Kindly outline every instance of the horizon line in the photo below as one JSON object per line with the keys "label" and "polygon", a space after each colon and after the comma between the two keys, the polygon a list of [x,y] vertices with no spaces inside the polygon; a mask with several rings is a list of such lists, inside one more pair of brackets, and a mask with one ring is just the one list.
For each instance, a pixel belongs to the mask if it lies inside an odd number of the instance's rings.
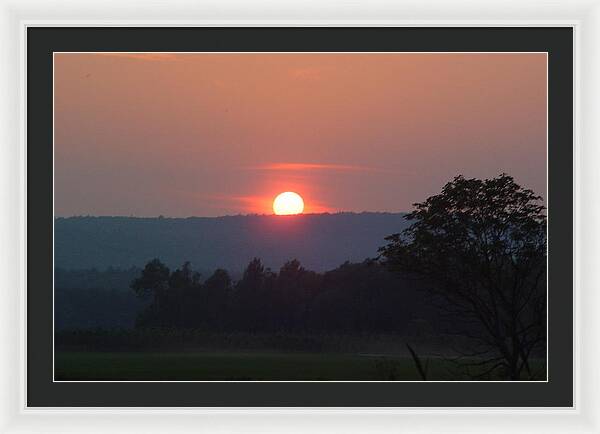
{"label": "horizon line", "polygon": [[289,215],[279,215],[272,213],[268,214],[264,213],[252,213],[244,214],[240,213],[236,214],[227,214],[215,216],[200,216],[196,215],[182,216],[177,216],[155,215],[149,216],[139,215],[94,215],[90,214],[70,215],[53,215],[54,219],[87,218],[121,218],[144,219],[184,219],[199,218],[208,219],[238,217],[267,217],[290,218],[306,216],[319,216],[328,215],[351,214],[408,214],[408,211],[337,211],[335,212],[309,213],[304,213]]}

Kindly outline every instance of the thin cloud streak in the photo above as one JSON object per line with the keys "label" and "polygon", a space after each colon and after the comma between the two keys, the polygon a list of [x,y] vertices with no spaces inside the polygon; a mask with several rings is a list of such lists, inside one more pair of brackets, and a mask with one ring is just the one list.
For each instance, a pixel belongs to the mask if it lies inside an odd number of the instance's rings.
{"label": "thin cloud streak", "polygon": [[358,172],[363,172],[367,171],[372,172],[380,172],[385,171],[384,169],[372,167],[355,165],[322,164],[312,163],[274,163],[265,165],[247,167],[247,169],[252,170],[281,171],[292,171],[315,170],[347,171]]}
{"label": "thin cloud streak", "polygon": [[154,53],[150,52],[146,53],[125,53],[114,52],[108,53],[106,52],[96,53],[103,56],[108,56],[138,60],[151,61],[174,61],[183,60],[179,56],[175,54],[165,53]]}

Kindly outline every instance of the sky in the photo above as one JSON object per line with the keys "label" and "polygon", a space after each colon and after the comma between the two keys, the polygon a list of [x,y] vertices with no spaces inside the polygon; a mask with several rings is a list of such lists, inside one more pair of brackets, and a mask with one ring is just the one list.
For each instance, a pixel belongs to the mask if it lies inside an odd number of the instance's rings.
{"label": "sky", "polygon": [[303,196],[306,213],[349,211],[403,212],[412,210],[412,204],[439,192],[454,176],[489,178],[507,172],[520,184],[546,196],[547,82],[545,53],[501,54],[385,53],[377,54],[295,53],[151,54],[103,53],[85,54],[63,53],[54,56],[54,101],[55,215],[169,216],[174,217],[272,213],[272,201],[278,193],[291,190]]}

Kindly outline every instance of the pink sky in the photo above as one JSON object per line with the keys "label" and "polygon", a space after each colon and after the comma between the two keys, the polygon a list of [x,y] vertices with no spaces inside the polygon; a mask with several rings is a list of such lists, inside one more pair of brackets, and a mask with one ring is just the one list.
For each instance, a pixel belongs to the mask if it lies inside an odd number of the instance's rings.
{"label": "pink sky", "polygon": [[409,211],[412,204],[440,191],[443,184],[459,174],[482,178],[506,172],[523,185],[545,196],[546,184],[546,55],[542,54],[198,54],[55,54],[55,215],[213,216],[243,213],[271,213],[272,200],[279,192],[292,190],[304,196],[307,212],[342,211]]}

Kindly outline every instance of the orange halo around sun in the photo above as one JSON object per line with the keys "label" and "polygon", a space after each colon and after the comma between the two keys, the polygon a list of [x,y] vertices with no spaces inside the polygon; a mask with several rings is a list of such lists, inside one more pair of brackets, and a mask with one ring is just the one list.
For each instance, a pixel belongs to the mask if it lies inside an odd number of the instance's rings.
{"label": "orange halo around sun", "polygon": [[292,215],[301,214],[304,209],[304,202],[301,196],[297,193],[288,191],[281,193],[274,199],[273,204],[273,210],[276,215]]}

